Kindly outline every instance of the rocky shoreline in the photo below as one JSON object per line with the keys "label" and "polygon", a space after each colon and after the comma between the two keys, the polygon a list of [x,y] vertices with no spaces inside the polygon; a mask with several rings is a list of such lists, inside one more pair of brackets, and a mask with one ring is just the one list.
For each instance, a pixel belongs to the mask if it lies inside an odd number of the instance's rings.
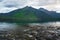
{"label": "rocky shoreline", "polygon": [[6,31],[0,31],[0,40],[60,40],[60,27],[55,26],[57,27],[49,26],[48,27],[35,25],[36,26],[27,26],[27,28],[21,31],[22,30],[18,30]]}

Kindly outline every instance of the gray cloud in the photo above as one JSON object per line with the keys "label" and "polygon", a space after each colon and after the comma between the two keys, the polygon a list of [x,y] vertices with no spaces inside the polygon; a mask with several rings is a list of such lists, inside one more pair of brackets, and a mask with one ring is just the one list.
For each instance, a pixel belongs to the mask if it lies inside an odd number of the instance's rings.
{"label": "gray cloud", "polygon": [[53,4],[57,3],[56,2],[56,0],[5,0],[3,3],[5,7],[23,7],[27,5],[30,6],[43,6]]}
{"label": "gray cloud", "polygon": [[21,7],[26,5],[26,1],[22,0],[7,0],[3,2],[4,6],[7,7]]}
{"label": "gray cloud", "polygon": [[3,0],[0,0],[1,3]]}
{"label": "gray cloud", "polygon": [[[36,3],[32,3],[32,6],[42,6],[49,5],[57,3],[57,0],[38,0],[36,1],[34,2]],[[32,0],[32,2],[33,2],[33,1]]]}
{"label": "gray cloud", "polygon": [[[3,9],[3,13],[4,11],[5,13],[5,10],[9,11],[9,7],[11,10],[13,9],[18,8],[22,8],[26,6],[31,6],[37,8],[43,6],[49,5],[57,3],[57,0],[4,0],[0,0],[0,6],[1,10],[0,8],[0,13],[2,10],[1,9]],[[60,0],[58,0],[59,2]],[[6,8],[7,8],[8,9],[6,9]],[[12,8],[12,9],[11,9],[11,8]]]}

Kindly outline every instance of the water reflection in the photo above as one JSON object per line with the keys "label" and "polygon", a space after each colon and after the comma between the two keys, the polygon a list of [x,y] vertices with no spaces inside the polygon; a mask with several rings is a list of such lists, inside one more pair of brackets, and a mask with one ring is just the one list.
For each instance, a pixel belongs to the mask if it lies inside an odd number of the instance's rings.
{"label": "water reflection", "polygon": [[[58,26],[60,26],[60,22],[44,22],[44,23],[6,23],[6,22],[0,22],[0,38],[1,40],[5,40],[6,39],[6,40],[35,40],[36,39],[36,40],[49,40],[47,38],[49,38],[49,36],[53,36],[51,37],[52,40],[55,40],[55,38],[60,40],[60,27],[58,27]],[[55,29],[55,27],[54,26],[57,26],[57,28]],[[2,29],[3,31],[1,31]],[[53,39],[54,36],[54,39]],[[31,26],[33,26],[31,27]],[[21,31],[21,30],[23,30]],[[56,35],[56,34],[58,34]],[[56,37],[56,36],[58,36]],[[39,26],[38,25],[39,25]],[[47,27],[48,26],[48,27]],[[53,33],[54,33],[54,34]],[[53,35],[52,35],[53,34]],[[58,37],[58,38],[57,38]]]}
{"label": "water reflection", "polygon": [[10,23],[0,22],[0,30],[8,30],[15,29],[17,27],[16,23]]}
{"label": "water reflection", "polygon": [[[20,28],[19,29],[21,30],[25,28],[25,27],[22,26],[27,23],[7,23],[5,22],[0,22],[0,30],[12,30]],[[27,25],[32,26],[36,25],[43,26],[60,26],[60,22],[46,22],[44,23],[28,23],[27,24]]]}
{"label": "water reflection", "polygon": [[43,23],[29,23],[29,25],[35,25],[46,26],[60,26],[60,22],[45,22]]}

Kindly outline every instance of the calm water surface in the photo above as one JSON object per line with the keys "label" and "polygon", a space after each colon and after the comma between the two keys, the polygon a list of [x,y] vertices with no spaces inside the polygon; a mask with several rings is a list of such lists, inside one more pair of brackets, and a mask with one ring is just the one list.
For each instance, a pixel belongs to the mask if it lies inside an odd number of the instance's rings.
{"label": "calm water surface", "polygon": [[[15,29],[23,30],[27,28],[25,27],[21,26],[25,24],[23,23],[10,23],[4,22],[0,22],[0,30],[17,30]],[[26,23],[31,26],[32,25],[36,25],[47,26],[60,26],[60,22],[46,22],[42,23]]]}

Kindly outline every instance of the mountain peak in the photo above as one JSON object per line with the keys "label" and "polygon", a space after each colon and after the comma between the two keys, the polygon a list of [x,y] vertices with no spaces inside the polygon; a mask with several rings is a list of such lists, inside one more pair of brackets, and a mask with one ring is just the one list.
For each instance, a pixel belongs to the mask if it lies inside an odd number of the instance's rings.
{"label": "mountain peak", "polygon": [[43,8],[39,8],[39,10],[43,10],[48,11],[48,10]]}
{"label": "mountain peak", "polygon": [[27,6],[22,9],[36,9],[30,6]]}

